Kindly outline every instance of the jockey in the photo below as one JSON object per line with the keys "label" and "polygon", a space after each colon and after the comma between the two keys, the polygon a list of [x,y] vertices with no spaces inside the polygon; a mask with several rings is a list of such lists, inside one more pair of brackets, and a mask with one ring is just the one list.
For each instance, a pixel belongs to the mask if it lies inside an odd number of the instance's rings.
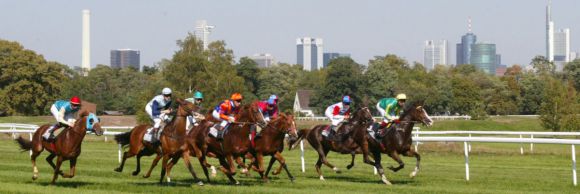
{"label": "jockey", "polygon": [[[259,106],[259,111],[262,113],[264,120],[266,123],[274,119],[278,116],[278,112],[277,99],[276,95],[272,95],[269,99],[265,101],[261,101],[257,102],[258,108]],[[256,132],[256,138],[262,137],[261,136],[261,127],[258,127]]]}
{"label": "jockey", "polygon": [[[203,95],[200,91],[196,91],[193,96],[193,98],[190,98],[184,99],[191,102],[196,105],[196,106],[201,107],[201,104],[203,101],[204,100]],[[189,129],[194,126],[198,126],[197,119],[195,118],[199,116],[195,115],[193,116],[188,116],[187,119],[188,122],[187,123],[186,129]]]}
{"label": "jockey", "polygon": [[[236,122],[235,121],[234,113],[235,115],[238,111],[244,97],[239,93],[234,93],[229,100],[225,100],[215,107],[214,111],[212,112],[212,116],[221,123],[218,125],[214,125],[210,130],[210,134],[215,137],[219,140],[223,140],[223,129],[230,123]],[[217,130],[217,134],[215,134],[216,132]]]}
{"label": "jockey", "polygon": [[54,139],[54,132],[61,127],[66,126],[70,127],[74,127],[75,121],[76,123],[75,115],[80,109],[81,105],[81,101],[79,97],[73,96],[69,101],[63,100],[58,100],[52,105],[50,110],[52,114],[56,119],[57,123],[53,125],[43,134],[43,138],[47,140]]}
{"label": "jockey", "polygon": [[171,104],[171,100],[172,92],[170,88],[164,88],[161,95],[156,96],[147,104],[145,109],[148,114],[153,121],[154,122],[154,126],[153,130],[151,130],[150,134],[157,139],[156,137],[163,121],[168,119],[167,115],[171,112],[170,108]]}
{"label": "jockey", "polygon": [[[331,120],[331,127],[330,127],[333,131],[337,132],[339,124],[341,124],[349,118],[350,112],[350,108],[351,98],[348,96],[343,96],[342,101],[342,102],[337,103],[330,106],[326,108],[325,115],[327,117]],[[322,132],[324,136],[328,136],[330,131],[326,129]]]}
{"label": "jockey", "polygon": [[383,120],[381,124],[381,129],[386,128],[384,127],[390,126],[390,123],[399,123],[399,117],[401,109],[405,106],[406,96],[405,94],[401,93],[402,94],[398,94],[395,98],[384,98],[379,101],[376,106],[377,109],[380,113],[383,118]]}

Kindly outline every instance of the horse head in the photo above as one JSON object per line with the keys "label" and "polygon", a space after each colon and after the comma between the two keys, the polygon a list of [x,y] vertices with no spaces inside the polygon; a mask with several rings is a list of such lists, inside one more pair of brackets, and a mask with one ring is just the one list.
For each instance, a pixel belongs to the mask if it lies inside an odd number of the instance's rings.
{"label": "horse head", "polygon": [[194,116],[199,109],[200,108],[191,102],[178,98],[175,100],[178,104],[177,116],[180,116],[184,117],[189,116]]}
{"label": "horse head", "polygon": [[287,115],[283,113],[280,113],[277,118],[268,123],[268,127],[270,127],[276,130],[280,133],[287,134],[292,138],[296,138],[298,136],[294,119],[293,115]]}
{"label": "horse head", "polygon": [[349,120],[352,123],[357,124],[361,124],[363,125],[368,124],[374,122],[374,120],[370,111],[368,107],[365,106],[358,109],[357,110]]}
{"label": "horse head", "polygon": [[259,109],[259,107],[257,101],[254,102],[249,104],[243,105],[240,108],[238,114],[236,114],[236,121],[242,122],[246,122],[255,123],[261,125],[262,127],[266,126],[266,123],[262,114]]}
{"label": "horse head", "polygon": [[402,119],[409,117],[410,121],[419,122],[420,122],[429,127],[433,125],[433,121],[429,116],[423,107],[424,103],[425,102],[422,101],[414,103],[405,110],[401,116]]}
{"label": "horse head", "polygon": [[104,131],[101,127],[100,120],[96,115],[96,114],[85,111],[79,114],[80,119],[79,119],[75,125],[86,131],[93,132],[98,136],[99,136],[103,135]]}

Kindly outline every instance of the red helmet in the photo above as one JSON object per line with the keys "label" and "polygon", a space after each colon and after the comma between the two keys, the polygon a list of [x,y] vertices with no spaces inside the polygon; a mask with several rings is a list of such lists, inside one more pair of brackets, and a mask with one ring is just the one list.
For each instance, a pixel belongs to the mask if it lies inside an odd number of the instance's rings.
{"label": "red helmet", "polygon": [[71,105],[72,104],[79,105],[81,104],[81,99],[77,96],[73,96],[70,100]]}

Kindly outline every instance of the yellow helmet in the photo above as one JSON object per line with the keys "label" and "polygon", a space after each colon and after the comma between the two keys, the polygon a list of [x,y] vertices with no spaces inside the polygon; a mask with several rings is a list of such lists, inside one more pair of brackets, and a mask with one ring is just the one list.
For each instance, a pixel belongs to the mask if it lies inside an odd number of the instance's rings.
{"label": "yellow helmet", "polygon": [[401,93],[402,94],[398,94],[396,97],[397,100],[406,100],[407,98],[405,94]]}

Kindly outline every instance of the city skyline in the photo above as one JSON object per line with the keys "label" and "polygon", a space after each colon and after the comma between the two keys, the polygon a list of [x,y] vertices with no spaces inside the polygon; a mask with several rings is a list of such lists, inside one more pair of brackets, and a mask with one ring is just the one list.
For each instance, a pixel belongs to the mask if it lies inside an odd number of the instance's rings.
{"label": "city skyline", "polygon": [[[295,1],[268,2],[256,1],[239,2],[235,1],[222,2],[204,1],[143,2],[138,4],[122,1],[115,6],[107,6],[114,1],[87,1],[79,2],[57,1],[46,2],[40,1],[0,1],[0,38],[21,43],[25,47],[45,56],[48,60],[60,62],[72,66],[81,66],[81,18],[79,12],[84,9],[91,10],[91,66],[108,63],[109,48],[136,48],[143,51],[141,65],[150,65],[170,57],[178,48],[174,42],[194,32],[197,20],[205,20],[218,27],[212,31],[210,41],[224,40],[233,51],[237,59],[257,53],[270,53],[277,57],[277,61],[295,64],[296,51],[294,41],[296,37],[310,36],[323,38],[327,49],[342,53],[351,53],[351,58],[364,65],[375,56],[395,54],[411,62],[423,62],[422,46],[425,40],[433,38],[449,40],[449,44],[456,44],[460,36],[466,32],[466,18],[473,18],[473,31],[482,41],[496,43],[498,53],[502,53],[504,64],[511,65],[515,63],[527,65],[535,55],[545,55],[545,10],[548,0],[522,1],[465,1],[454,0],[443,2],[422,1],[418,2],[393,2],[369,1],[364,3],[344,1],[333,3],[331,9],[319,9],[328,6],[328,1],[311,2],[312,6],[306,7]],[[578,52],[580,48],[579,32],[580,24],[575,21],[580,15],[574,8],[580,7],[580,2],[570,0],[552,2],[552,16],[558,28],[565,27],[571,29],[570,52]],[[455,56],[455,49],[450,48],[449,56]],[[449,58],[448,63],[453,64],[453,58]],[[468,9],[475,6],[481,9]],[[354,14],[342,14],[350,11]],[[299,11],[306,14],[295,14]]]}

